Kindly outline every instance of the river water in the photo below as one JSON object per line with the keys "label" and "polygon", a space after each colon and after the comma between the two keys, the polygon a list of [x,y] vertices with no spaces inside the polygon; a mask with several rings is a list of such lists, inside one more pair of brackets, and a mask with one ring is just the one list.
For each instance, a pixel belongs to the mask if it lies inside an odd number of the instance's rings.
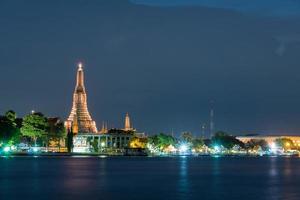
{"label": "river water", "polygon": [[0,157],[0,200],[43,199],[49,200],[64,199],[88,200],[97,199],[105,200],[116,199],[121,200],[128,199],[133,200],[162,199],[171,200],[182,199],[186,200],[190,199],[217,200],[300,200],[300,158],[266,157],[9,157]]}

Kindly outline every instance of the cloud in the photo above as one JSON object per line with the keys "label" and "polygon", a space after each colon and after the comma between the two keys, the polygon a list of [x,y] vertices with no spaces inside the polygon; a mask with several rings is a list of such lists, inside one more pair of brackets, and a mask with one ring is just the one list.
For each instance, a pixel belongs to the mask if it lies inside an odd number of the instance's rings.
{"label": "cloud", "polygon": [[284,35],[282,36],[278,36],[274,38],[279,42],[279,46],[278,47],[275,51],[279,56],[281,56],[286,52],[288,45],[295,43],[300,43],[300,35]]}
{"label": "cloud", "polygon": [[265,16],[278,16],[283,17],[300,16],[300,1],[294,0],[254,0],[248,1],[226,0],[131,0],[132,3],[139,4],[154,6],[188,6],[195,5],[208,7],[215,8],[220,8],[233,10],[245,13],[262,15]]}

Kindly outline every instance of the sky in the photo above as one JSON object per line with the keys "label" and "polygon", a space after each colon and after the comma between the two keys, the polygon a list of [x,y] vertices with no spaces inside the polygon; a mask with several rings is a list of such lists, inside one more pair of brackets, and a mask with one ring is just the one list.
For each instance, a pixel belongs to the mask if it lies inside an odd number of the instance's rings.
{"label": "sky", "polygon": [[202,123],[208,125],[210,107],[212,100],[215,113],[215,129],[226,131],[237,135],[250,134],[300,134],[300,128],[300,3],[295,0],[254,0],[243,4],[233,0],[208,1],[204,0],[129,0],[115,1],[77,0],[67,1],[53,0],[49,1],[27,0],[0,0],[0,7],[0,114],[10,109],[15,110],[21,117],[33,110],[42,112],[48,116],[59,116],[64,119],[69,115],[75,83],[76,67],[80,60],[84,65],[89,111],[100,129],[102,121],[107,121],[110,127],[123,127],[123,122],[126,111],[130,114],[134,127],[143,132],[151,134],[162,132],[179,134],[183,131],[190,131],[200,136]]}
{"label": "sky", "polygon": [[282,17],[299,16],[300,14],[300,2],[297,0],[253,0],[249,1],[227,0],[131,0],[132,3],[153,6],[203,6],[213,8],[219,8],[228,9],[249,14],[254,14],[264,16],[278,16]]}

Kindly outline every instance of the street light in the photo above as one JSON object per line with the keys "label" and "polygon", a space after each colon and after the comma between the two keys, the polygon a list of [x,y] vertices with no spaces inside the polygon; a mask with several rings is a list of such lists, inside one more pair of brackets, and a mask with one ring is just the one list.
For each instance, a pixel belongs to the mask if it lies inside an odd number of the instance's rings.
{"label": "street light", "polygon": [[10,147],[9,146],[6,146],[6,148],[5,146],[3,150],[6,154],[7,153],[10,151]]}
{"label": "street light", "polygon": [[181,144],[179,147],[179,151],[182,153],[186,153],[188,149],[188,146],[185,144]]}
{"label": "street light", "polygon": [[101,145],[101,147],[105,147],[105,142],[102,142]]}

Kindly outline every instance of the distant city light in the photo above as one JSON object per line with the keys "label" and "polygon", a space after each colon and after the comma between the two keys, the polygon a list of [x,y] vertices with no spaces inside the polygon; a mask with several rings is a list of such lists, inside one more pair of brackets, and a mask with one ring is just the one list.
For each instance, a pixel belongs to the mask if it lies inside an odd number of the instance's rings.
{"label": "distant city light", "polygon": [[218,145],[214,145],[214,147],[213,147],[215,151],[220,151],[220,147]]}
{"label": "distant city light", "polygon": [[5,146],[7,147],[4,147],[3,151],[7,153],[8,152],[11,150],[9,146]]}
{"label": "distant city light", "polygon": [[181,144],[179,147],[179,151],[183,153],[187,152],[188,150],[188,146],[185,144]]}
{"label": "distant city light", "polygon": [[82,70],[82,63],[80,61],[78,64],[79,70]]}
{"label": "distant city light", "polygon": [[277,149],[277,146],[273,141],[270,145],[270,149],[272,153],[276,153]]}
{"label": "distant city light", "polygon": [[32,148],[33,152],[38,152],[38,147],[34,147]]}

